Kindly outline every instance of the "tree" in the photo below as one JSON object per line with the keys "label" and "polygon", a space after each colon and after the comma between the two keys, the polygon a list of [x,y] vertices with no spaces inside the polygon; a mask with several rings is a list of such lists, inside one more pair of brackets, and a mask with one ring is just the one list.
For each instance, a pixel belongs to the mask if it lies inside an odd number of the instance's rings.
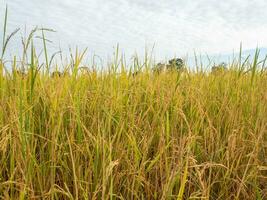
{"label": "tree", "polygon": [[185,65],[183,59],[179,58],[175,58],[170,60],[169,59],[169,63],[166,67],[167,70],[171,70],[182,71],[185,67]]}

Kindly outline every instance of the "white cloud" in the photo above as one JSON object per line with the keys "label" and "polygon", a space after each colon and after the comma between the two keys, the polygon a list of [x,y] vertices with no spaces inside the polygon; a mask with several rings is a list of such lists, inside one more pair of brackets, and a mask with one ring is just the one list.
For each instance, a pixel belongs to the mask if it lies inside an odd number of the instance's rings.
{"label": "white cloud", "polygon": [[[112,54],[112,47],[119,42],[127,54],[131,54],[135,51],[143,53],[145,45],[156,43],[156,53],[158,57],[163,58],[175,55],[184,54],[194,49],[210,53],[231,51],[233,48],[237,48],[242,40],[246,48],[253,48],[257,45],[262,46],[267,46],[267,11],[267,1],[263,0],[227,0],[223,1],[211,0],[200,0],[196,1],[178,0],[160,0],[156,1],[150,0],[137,0],[133,1],[129,0],[81,0],[77,1],[73,0],[63,0],[51,1],[34,0],[28,1],[13,0],[8,2],[10,29],[27,24],[28,27],[39,25],[52,28],[58,31],[51,39],[57,44],[57,40],[61,40],[61,44],[68,44],[77,45],[83,47],[88,46],[90,50],[94,51],[104,57],[108,54]],[[0,3],[1,7],[0,12],[3,13],[4,3]]]}

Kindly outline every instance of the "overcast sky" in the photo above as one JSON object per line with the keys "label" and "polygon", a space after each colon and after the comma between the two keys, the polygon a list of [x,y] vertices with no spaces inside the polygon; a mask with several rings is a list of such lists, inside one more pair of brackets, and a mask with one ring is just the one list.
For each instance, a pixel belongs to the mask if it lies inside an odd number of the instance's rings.
{"label": "overcast sky", "polygon": [[[155,54],[157,58],[163,59],[167,57],[178,56],[182,56],[195,50],[199,52],[212,54],[217,53],[231,52],[235,49],[238,49],[241,41],[246,49],[256,48],[256,46],[267,47],[267,0],[226,0],[222,1],[212,0],[198,0],[194,1],[180,0],[78,0],[0,0],[0,15],[4,16],[4,8],[7,3],[9,10],[9,32],[17,27],[30,29],[36,25],[51,28],[58,32],[49,35],[49,39],[53,41],[49,48],[57,48],[60,43],[64,51],[68,45],[77,45],[81,48],[88,47],[90,52],[94,52],[102,57],[112,54],[113,48],[118,42],[126,54],[130,55],[136,52],[143,55],[145,47],[151,48],[155,44]],[[2,28],[0,34],[2,34]]]}

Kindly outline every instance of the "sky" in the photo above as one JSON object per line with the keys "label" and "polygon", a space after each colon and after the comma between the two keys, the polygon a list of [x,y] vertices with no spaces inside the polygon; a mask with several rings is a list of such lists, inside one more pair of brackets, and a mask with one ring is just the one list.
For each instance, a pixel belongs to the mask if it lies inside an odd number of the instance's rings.
{"label": "sky", "polygon": [[[47,33],[48,39],[54,42],[48,44],[51,52],[56,51],[60,47],[67,52],[69,46],[74,47],[77,45],[80,49],[87,47],[89,52],[104,58],[111,56],[114,51],[114,47],[119,44],[122,51],[128,56],[130,56],[136,53],[140,55],[144,54],[145,49],[152,50],[156,58],[160,60],[177,56],[182,57],[195,51],[205,54],[214,54],[231,52],[234,50],[238,51],[241,41],[244,49],[252,49],[257,46],[262,47],[267,47],[267,0],[226,0],[222,1],[212,0],[200,0],[194,1],[180,0],[74,0],[0,0],[0,20],[3,19],[5,5],[8,5],[8,31],[12,32],[15,28],[20,27],[22,31],[16,36],[18,41],[26,29],[28,32],[35,26],[50,28],[57,31],[54,33]],[[16,51],[18,42],[14,41],[10,45],[9,52]],[[3,20],[1,21],[0,38],[3,32],[2,29]]]}

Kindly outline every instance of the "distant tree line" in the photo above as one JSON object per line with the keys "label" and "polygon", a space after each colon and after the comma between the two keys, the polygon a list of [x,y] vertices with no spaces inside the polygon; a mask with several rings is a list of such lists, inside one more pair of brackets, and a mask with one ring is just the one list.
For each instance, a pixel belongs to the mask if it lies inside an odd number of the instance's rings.
{"label": "distant tree line", "polygon": [[154,73],[160,73],[164,71],[175,71],[182,72],[186,71],[186,67],[185,66],[184,60],[180,58],[174,58],[170,60],[169,59],[168,64],[159,63],[152,69]]}

